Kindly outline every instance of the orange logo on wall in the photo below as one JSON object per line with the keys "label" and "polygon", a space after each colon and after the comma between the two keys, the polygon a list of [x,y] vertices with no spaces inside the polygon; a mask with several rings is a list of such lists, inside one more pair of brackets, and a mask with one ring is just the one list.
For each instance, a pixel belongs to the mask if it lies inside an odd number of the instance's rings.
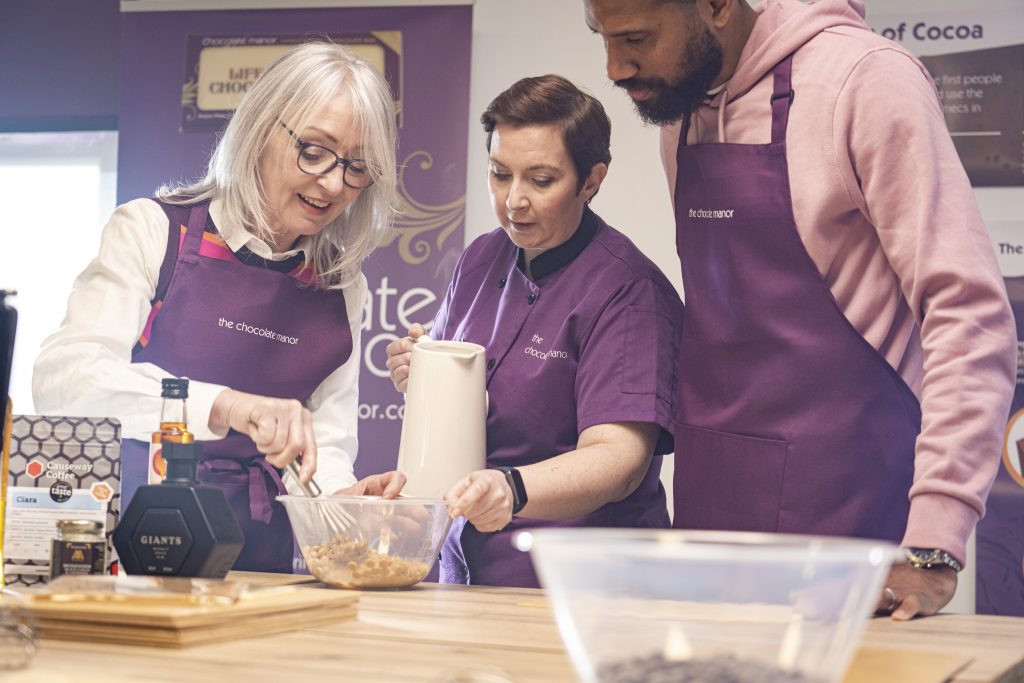
{"label": "orange logo on wall", "polygon": [[33,478],[37,478],[42,475],[45,470],[44,466],[39,460],[34,460],[29,462],[26,468],[26,474]]}

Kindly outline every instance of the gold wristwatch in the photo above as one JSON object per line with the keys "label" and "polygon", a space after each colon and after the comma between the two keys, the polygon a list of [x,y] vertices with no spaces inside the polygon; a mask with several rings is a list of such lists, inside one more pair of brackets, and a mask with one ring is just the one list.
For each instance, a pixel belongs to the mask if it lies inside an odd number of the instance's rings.
{"label": "gold wristwatch", "polygon": [[963,565],[957,560],[944,550],[938,549],[914,548],[906,548],[907,558],[910,565],[919,569],[931,569],[943,565],[950,567],[955,571],[959,572],[963,569]]}

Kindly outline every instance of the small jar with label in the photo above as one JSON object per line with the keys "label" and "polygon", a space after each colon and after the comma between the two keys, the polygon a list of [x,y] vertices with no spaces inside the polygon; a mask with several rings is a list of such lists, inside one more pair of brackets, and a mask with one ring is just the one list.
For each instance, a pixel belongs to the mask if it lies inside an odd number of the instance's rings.
{"label": "small jar with label", "polygon": [[52,544],[50,579],[63,575],[75,575],[104,574],[105,565],[106,543],[102,522],[87,520],[59,520],[57,524],[57,535]]}

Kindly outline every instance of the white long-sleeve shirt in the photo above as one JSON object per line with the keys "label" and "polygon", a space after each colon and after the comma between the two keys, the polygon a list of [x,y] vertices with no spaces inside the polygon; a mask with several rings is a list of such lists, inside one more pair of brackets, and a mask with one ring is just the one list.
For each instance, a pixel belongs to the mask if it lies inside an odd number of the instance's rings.
{"label": "white long-sleeve shirt", "polygon": [[[123,437],[147,441],[159,425],[161,406],[161,379],[173,376],[153,363],[131,363],[132,351],[148,319],[166,250],[168,219],[160,205],[149,199],[138,199],[118,207],[103,230],[99,254],[75,280],[61,328],[43,342],[33,373],[33,395],[36,411],[42,414],[119,418]],[[311,411],[318,450],[317,484],[326,492],[334,492],[355,482],[353,466],[357,451],[358,395],[361,320],[367,288],[366,280],[362,273],[343,289],[354,348],[347,362],[335,370],[319,385],[305,405]],[[219,233],[234,253],[244,246],[264,259],[283,260],[302,252],[308,258],[309,237],[300,239],[293,250],[279,253],[240,226],[224,224],[219,200],[212,201],[209,212]],[[211,430],[208,423],[215,398],[228,387],[190,379],[188,404],[189,428],[198,440],[222,439],[227,432]]]}

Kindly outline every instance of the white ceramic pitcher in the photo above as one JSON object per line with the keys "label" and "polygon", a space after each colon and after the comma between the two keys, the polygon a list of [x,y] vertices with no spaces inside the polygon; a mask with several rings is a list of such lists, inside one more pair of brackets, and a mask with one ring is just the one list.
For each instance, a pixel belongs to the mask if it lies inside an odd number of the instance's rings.
{"label": "white ceramic pitcher", "polygon": [[487,404],[485,382],[485,347],[474,343],[450,341],[435,341],[425,335],[417,338],[411,357],[397,468],[409,478],[402,495],[441,499],[454,483],[471,472],[486,468],[486,422]]}

